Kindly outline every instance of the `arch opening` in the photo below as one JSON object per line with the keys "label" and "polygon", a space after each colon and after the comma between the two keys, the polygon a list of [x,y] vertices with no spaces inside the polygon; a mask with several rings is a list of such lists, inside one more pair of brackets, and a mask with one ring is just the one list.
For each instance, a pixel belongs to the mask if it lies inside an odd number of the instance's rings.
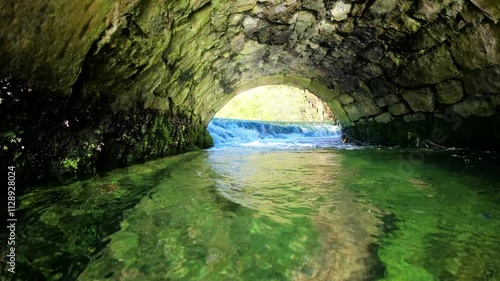
{"label": "arch opening", "polygon": [[223,118],[268,121],[311,122],[332,122],[336,120],[334,114],[327,104],[319,98],[307,90],[280,84],[261,86],[247,90],[237,95],[227,103],[216,113],[215,118]]}
{"label": "arch opening", "polygon": [[319,97],[305,89],[281,84],[272,84],[270,85],[260,86],[243,91],[237,94],[222,107],[214,116],[208,125],[208,130],[214,141],[214,147],[239,146],[283,148],[310,147],[338,145],[341,135],[341,128],[333,112],[327,103]]}

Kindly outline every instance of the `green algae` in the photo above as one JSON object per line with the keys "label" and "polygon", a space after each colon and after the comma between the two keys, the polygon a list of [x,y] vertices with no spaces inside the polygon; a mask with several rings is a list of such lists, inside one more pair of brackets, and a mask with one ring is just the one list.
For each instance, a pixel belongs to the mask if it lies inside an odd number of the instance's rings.
{"label": "green algae", "polygon": [[[134,205],[155,186],[159,179],[166,177],[173,166],[192,157],[192,153],[181,157],[165,159],[110,172],[102,177],[75,182],[59,186],[45,186],[37,187],[35,192],[30,192],[20,198],[21,204],[18,211],[24,218],[18,229],[19,239],[19,247],[18,266],[24,280],[74,280],[82,269],[88,264],[90,256],[109,243],[105,239],[108,235],[118,230],[122,211]],[[123,236],[127,243],[113,245],[114,249],[118,249],[117,255],[125,255],[124,250],[119,250],[134,242],[132,238]]]}
{"label": "green algae", "polygon": [[[471,280],[482,276],[490,281],[499,266],[496,261],[497,247],[493,246],[498,221],[491,221],[483,217],[483,213],[498,210],[498,196],[478,196],[479,189],[486,186],[486,194],[493,194],[499,186],[495,176],[486,173],[474,165],[468,166],[468,161],[476,162],[483,156],[459,152],[454,157],[448,157],[451,153],[428,150],[418,150],[400,151],[395,150],[373,158],[369,161],[363,160],[365,156],[355,152],[350,157],[346,157],[346,165],[352,165],[355,170],[349,180],[348,186],[357,188],[363,196],[383,210],[389,210],[394,216],[391,220],[391,231],[386,233],[381,239],[378,254],[386,267],[386,275],[383,280]],[[362,174],[365,178],[374,179],[370,183],[356,177]],[[489,167],[488,172],[495,168]],[[461,159],[470,159],[465,162]]]}

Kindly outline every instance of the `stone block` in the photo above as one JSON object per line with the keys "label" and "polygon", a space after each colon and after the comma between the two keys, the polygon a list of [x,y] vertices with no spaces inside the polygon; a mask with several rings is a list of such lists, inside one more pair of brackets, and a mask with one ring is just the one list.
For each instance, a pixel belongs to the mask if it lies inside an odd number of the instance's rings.
{"label": "stone block", "polygon": [[[212,0],[191,0],[190,3],[191,6],[193,11],[196,11],[205,5]],[[248,2],[249,0],[244,0],[244,1],[241,2]],[[250,0],[250,1],[256,2],[256,0]]]}
{"label": "stone block", "polygon": [[500,106],[500,95],[492,95],[490,98],[491,102],[493,106]]}
{"label": "stone block", "polygon": [[363,115],[364,116],[369,116],[376,115],[382,112],[382,110],[376,104],[373,99],[370,99],[362,101],[358,102],[355,102],[355,103],[359,108]]}
{"label": "stone block", "polygon": [[387,103],[385,98],[383,97],[377,97],[376,99],[375,97],[375,102],[379,107],[383,107],[387,106]]}
{"label": "stone block", "polygon": [[398,116],[404,114],[409,113],[409,109],[407,107],[404,103],[396,103],[391,105],[390,105],[388,109],[390,113],[394,116]]}
{"label": "stone block", "polygon": [[377,106],[373,100],[374,99],[370,99],[368,100],[361,101],[359,102],[355,102],[344,106],[345,111],[346,111],[348,116],[351,121],[355,121],[361,119],[359,118],[364,117],[376,115],[382,112],[382,110]]}
{"label": "stone block", "polygon": [[436,97],[438,102],[442,104],[451,104],[455,103],[459,101],[463,98],[464,94],[461,82],[457,80],[449,80],[440,83],[436,85]]}
{"label": "stone block", "polygon": [[387,105],[391,105],[399,102],[400,101],[399,97],[395,94],[389,94],[384,97],[384,98],[386,101]]}
{"label": "stone block", "polygon": [[316,22],[315,17],[312,13],[308,12],[301,11],[297,13],[297,19],[295,23],[294,32],[298,34],[300,39],[302,34],[304,34],[306,30],[312,26]]}
{"label": "stone block", "polygon": [[341,0],[336,2],[335,2],[329,12],[330,18],[331,20],[336,21],[342,21],[347,19],[352,7],[352,3],[348,0]]}
{"label": "stone block", "polygon": [[340,102],[335,99],[331,100],[332,101],[327,102],[328,105],[333,112],[335,116],[342,124],[342,125],[346,125],[350,123],[350,120],[345,109]]}
{"label": "stone block", "polygon": [[379,42],[375,42],[377,43],[370,43],[363,51],[360,55],[365,58],[372,62],[376,63],[380,61],[384,55],[385,49],[383,43]]}
{"label": "stone block", "polygon": [[337,97],[337,99],[338,101],[345,105],[346,105],[353,102],[354,100],[354,98],[348,94],[342,94]]}
{"label": "stone block", "polygon": [[407,87],[414,87],[429,84],[435,84],[441,81],[453,78],[459,75],[459,72],[453,61],[450,53],[445,45],[442,46],[427,53],[418,58],[413,61],[403,69],[399,77],[395,79],[396,82]]}
{"label": "stone block", "polygon": [[259,19],[254,17],[246,16],[243,21],[243,29],[244,33],[247,37],[251,38],[254,33],[258,31],[259,27]]}
{"label": "stone block", "polygon": [[398,1],[396,0],[377,0],[370,6],[369,11],[374,14],[380,15],[388,13],[394,10],[397,6]]}
{"label": "stone block", "polygon": [[498,38],[500,38],[500,26],[488,25],[481,25],[476,28],[464,32],[457,36],[452,42],[450,50],[456,62],[463,68],[467,70],[472,70],[489,66],[496,64],[500,64],[500,43],[498,43]]}
{"label": "stone block", "polygon": [[420,0],[419,3],[418,9],[415,14],[416,17],[421,19],[426,20],[431,22],[435,20],[439,17],[439,15],[443,8],[443,1],[437,0]]}
{"label": "stone block", "polygon": [[428,33],[436,42],[441,43],[454,36],[455,34],[454,26],[450,25],[448,21],[441,19],[440,19],[427,26],[426,29]]}
{"label": "stone block", "polygon": [[231,41],[231,47],[234,52],[238,52],[242,50],[244,48],[245,40],[243,33],[239,35],[234,37]]}
{"label": "stone block", "polygon": [[411,109],[415,112],[431,112],[434,110],[435,102],[435,98],[433,92],[428,88],[421,88],[423,89],[409,90],[405,91],[402,95],[404,100],[410,105]]}
{"label": "stone block", "polygon": [[471,0],[471,2],[475,5],[481,10],[492,20],[497,24],[500,18],[500,2],[497,1],[499,0]]}
{"label": "stone block", "polygon": [[239,0],[234,2],[234,12],[240,13],[246,11],[250,10],[254,8],[257,2],[257,0]]}
{"label": "stone block", "polygon": [[390,123],[392,119],[392,115],[388,112],[385,112],[375,117],[374,120],[379,123]]}
{"label": "stone block", "polygon": [[490,102],[486,100],[481,100],[473,98],[470,98],[455,104],[451,105],[451,111],[463,117],[476,116],[486,117],[491,116],[495,114],[494,108]]}
{"label": "stone block", "polygon": [[362,91],[354,91],[356,92],[352,92],[351,95],[356,101],[362,101],[372,99],[372,97],[371,93],[367,93]]}
{"label": "stone block", "polygon": [[319,14],[325,15],[326,14],[326,10],[323,2],[314,0],[303,0],[302,2],[302,6],[307,9],[315,11]]}
{"label": "stone block", "polygon": [[500,93],[500,65],[484,69],[480,69],[466,73],[462,78],[462,82],[464,87],[464,90],[467,95],[497,94]]}
{"label": "stone block", "polygon": [[404,121],[407,122],[411,122],[422,121],[426,119],[426,117],[424,113],[419,112],[417,113],[409,114],[404,116]]}
{"label": "stone block", "polygon": [[353,121],[357,121],[358,120],[363,116],[359,108],[353,103],[344,106],[345,113],[346,112],[349,119],[349,120]]}

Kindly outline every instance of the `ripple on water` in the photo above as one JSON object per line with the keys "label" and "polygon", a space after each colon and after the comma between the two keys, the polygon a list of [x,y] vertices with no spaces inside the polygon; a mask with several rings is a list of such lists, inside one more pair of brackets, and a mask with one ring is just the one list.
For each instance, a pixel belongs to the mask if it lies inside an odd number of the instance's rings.
{"label": "ripple on water", "polygon": [[[445,154],[430,156],[410,173],[398,173],[401,159],[408,156],[408,152],[395,149],[331,150],[310,150],[290,151],[222,149],[160,160],[114,172],[101,178],[33,192],[25,197],[22,207],[30,224],[20,231],[20,235],[29,236],[23,246],[32,249],[33,255],[22,257],[46,279],[77,280],[364,280],[492,280],[499,277],[500,251],[497,232],[500,228],[499,175],[485,172],[479,160],[476,167],[464,169],[462,159]],[[55,266],[62,258],[68,262],[63,266]]]}

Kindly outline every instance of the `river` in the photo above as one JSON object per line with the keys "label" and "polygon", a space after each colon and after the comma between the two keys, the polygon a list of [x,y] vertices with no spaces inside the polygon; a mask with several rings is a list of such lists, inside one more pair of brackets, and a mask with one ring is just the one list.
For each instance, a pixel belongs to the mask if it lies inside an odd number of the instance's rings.
{"label": "river", "polygon": [[17,280],[247,280],[251,281],[274,280],[500,280],[500,158],[495,152],[452,149],[409,149],[354,146],[342,143],[340,129],[333,124],[260,122],[216,119],[208,126],[216,145],[210,149],[156,160],[113,171],[90,179],[34,188],[20,199],[18,262]]}

